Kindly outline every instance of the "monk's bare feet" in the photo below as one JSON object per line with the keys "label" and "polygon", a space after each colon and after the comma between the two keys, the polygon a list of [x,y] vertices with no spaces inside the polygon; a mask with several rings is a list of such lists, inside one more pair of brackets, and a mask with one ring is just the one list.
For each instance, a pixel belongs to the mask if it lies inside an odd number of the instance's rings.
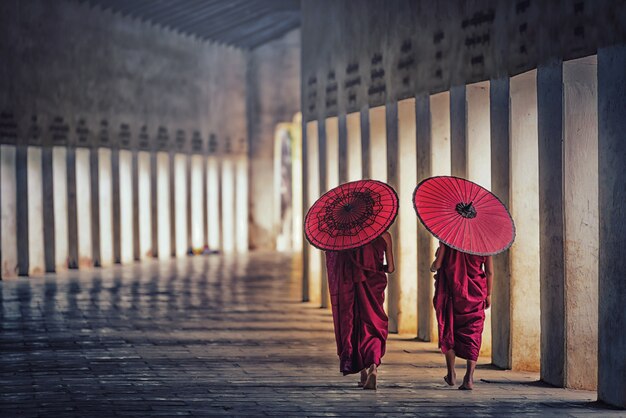
{"label": "monk's bare feet", "polygon": [[448,373],[445,377],[444,375],[444,381],[450,386],[454,386],[456,383],[456,376],[453,372],[453,374]]}
{"label": "monk's bare feet", "polygon": [[367,379],[367,371],[366,369],[362,369],[360,373],[360,381],[358,384],[359,387],[363,387]]}
{"label": "monk's bare feet", "polygon": [[473,379],[464,378],[463,381],[462,385],[457,389],[461,390],[473,390]]}
{"label": "monk's bare feet", "polygon": [[370,390],[376,390],[377,386],[377,368],[376,364],[373,364],[368,368],[367,373],[367,377],[365,382],[363,386],[363,389]]}

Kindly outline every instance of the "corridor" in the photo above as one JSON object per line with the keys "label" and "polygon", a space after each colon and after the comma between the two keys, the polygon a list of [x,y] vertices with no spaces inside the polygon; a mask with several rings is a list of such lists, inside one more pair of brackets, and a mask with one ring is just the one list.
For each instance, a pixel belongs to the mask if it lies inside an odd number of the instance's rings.
{"label": "corridor", "polygon": [[476,373],[477,383],[473,393],[449,389],[443,384],[444,360],[433,343],[416,342],[410,335],[391,335],[381,371],[378,392],[359,390],[354,376],[342,377],[338,372],[330,311],[300,301],[301,266],[288,255],[257,251],[246,256],[197,256],[168,261],[152,261],[107,269],[73,270],[43,277],[0,282],[0,417],[222,416],[515,416],[626,416],[625,412],[598,407],[595,392],[555,388],[539,383],[537,373],[498,370],[482,361]]}

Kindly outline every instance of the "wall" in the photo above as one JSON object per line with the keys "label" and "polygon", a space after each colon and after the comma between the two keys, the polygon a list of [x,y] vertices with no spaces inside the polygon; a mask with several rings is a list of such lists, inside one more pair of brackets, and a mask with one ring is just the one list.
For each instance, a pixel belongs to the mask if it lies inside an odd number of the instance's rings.
{"label": "wall", "polygon": [[291,121],[300,109],[300,29],[290,32],[278,39],[251,51],[248,56],[247,89],[247,103],[250,173],[250,242],[251,248],[262,249],[274,249],[279,226],[275,223],[274,210],[273,170],[274,166],[273,145],[276,124]]}
{"label": "wall", "polygon": [[305,121],[338,113],[355,111],[366,105],[375,106],[413,96],[418,93],[444,91],[453,86],[522,73],[555,56],[570,59],[593,54],[599,46],[621,42],[626,38],[626,18],[623,1],[564,0],[557,2],[543,2],[527,0],[504,2],[485,0],[435,2],[424,0],[367,0],[353,1],[319,0],[302,3],[302,77],[303,117]]}

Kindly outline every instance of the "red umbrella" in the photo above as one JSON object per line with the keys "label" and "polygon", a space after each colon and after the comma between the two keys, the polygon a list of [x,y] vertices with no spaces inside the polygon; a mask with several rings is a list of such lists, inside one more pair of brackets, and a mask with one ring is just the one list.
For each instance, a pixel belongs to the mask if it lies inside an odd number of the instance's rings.
{"label": "red umbrella", "polygon": [[484,188],[470,181],[461,178],[449,176],[430,177],[422,182],[415,189],[413,199],[414,207],[421,222],[436,238],[453,248],[466,253],[478,255],[495,255],[508,249],[513,243],[515,236],[515,227],[509,212],[502,202],[493,194]]}
{"label": "red umbrella", "polygon": [[360,180],[354,182],[346,183],[332,189],[319,198],[308,211],[305,220],[305,234],[308,241],[314,246],[322,250],[340,251],[360,247],[372,241],[388,229],[396,218],[398,209],[398,198],[394,188],[382,182],[373,180]]}

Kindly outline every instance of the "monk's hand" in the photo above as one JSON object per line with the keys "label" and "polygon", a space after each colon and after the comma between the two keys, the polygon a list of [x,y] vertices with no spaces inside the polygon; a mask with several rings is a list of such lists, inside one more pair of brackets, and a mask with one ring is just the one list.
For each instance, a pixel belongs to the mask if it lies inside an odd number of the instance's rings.
{"label": "monk's hand", "polygon": [[491,295],[487,295],[486,299],[485,300],[485,309],[489,309],[491,305]]}

